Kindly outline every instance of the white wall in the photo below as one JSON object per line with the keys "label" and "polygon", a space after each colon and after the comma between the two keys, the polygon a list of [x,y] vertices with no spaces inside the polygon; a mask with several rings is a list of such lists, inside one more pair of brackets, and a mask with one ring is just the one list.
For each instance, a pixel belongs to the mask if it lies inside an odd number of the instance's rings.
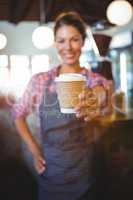
{"label": "white wall", "polygon": [[[6,47],[2,50],[0,50],[0,54],[6,54],[10,55],[12,54],[31,55],[42,54],[46,54],[50,56],[51,64],[56,66],[59,61],[58,61],[56,52],[55,48],[51,47],[44,50],[39,50],[36,48],[34,46],[32,42],[32,34],[34,29],[39,26],[38,22],[22,22],[16,25],[9,23],[5,21],[0,21],[0,32],[5,34],[7,36],[8,42]],[[52,24],[49,24],[47,25],[52,26]]]}

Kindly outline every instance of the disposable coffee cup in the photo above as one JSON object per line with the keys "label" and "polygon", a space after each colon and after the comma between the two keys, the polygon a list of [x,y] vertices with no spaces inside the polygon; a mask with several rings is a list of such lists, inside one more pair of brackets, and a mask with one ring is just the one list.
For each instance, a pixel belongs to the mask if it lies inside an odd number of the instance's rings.
{"label": "disposable coffee cup", "polygon": [[75,73],[67,73],[65,74],[61,74],[57,77],[56,77],[55,81],[56,85],[56,89],[59,102],[61,112],[64,113],[75,113],[75,109],[74,111],[75,106],[79,103],[79,95],[83,90],[85,86],[86,79],[83,75]]}

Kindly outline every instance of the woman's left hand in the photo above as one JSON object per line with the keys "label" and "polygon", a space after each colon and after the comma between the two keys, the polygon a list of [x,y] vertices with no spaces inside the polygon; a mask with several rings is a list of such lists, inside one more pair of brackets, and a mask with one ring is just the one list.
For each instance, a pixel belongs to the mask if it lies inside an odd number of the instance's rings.
{"label": "woman's left hand", "polygon": [[82,118],[86,121],[89,121],[97,119],[100,117],[101,118],[106,112],[104,113],[105,108],[107,103],[107,95],[106,91],[103,86],[96,86],[92,88],[85,88],[85,89],[79,96],[79,104],[75,107],[76,115],[77,118]]}

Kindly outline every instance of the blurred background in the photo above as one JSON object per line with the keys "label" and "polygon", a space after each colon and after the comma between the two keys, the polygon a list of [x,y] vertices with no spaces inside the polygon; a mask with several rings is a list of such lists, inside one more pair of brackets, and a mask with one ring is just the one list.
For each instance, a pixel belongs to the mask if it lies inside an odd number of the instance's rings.
{"label": "blurred background", "polygon": [[[67,11],[76,11],[80,13],[87,25],[87,38],[84,45],[80,59],[80,64],[85,67],[104,76],[109,80],[113,80],[115,97],[117,97],[114,105],[113,115],[109,124],[98,127],[96,128],[102,132],[102,145],[104,148],[104,153],[106,170],[107,182],[108,187],[105,195],[105,199],[132,199],[133,193],[131,188],[133,177],[133,141],[132,139],[133,125],[132,121],[133,117],[133,29],[133,0],[70,0],[22,0],[0,0],[0,195],[4,197],[2,200],[29,199],[36,200],[37,189],[31,156],[17,134],[11,117],[10,110],[12,103],[21,96],[28,82],[33,74],[46,71],[58,65],[60,61],[55,48],[53,46],[53,30],[54,22],[58,14]],[[33,113],[28,120],[29,124],[35,137],[39,140],[37,132],[38,127],[35,127],[36,116]]]}

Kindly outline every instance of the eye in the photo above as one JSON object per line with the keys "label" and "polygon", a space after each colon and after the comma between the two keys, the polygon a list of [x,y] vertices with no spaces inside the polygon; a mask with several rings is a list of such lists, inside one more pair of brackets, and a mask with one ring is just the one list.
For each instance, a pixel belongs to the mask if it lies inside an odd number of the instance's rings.
{"label": "eye", "polygon": [[63,43],[64,43],[64,39],[57,39],[56,42],[60,44]]}
{"label": "eye", "polygon": [[76,37],[72,39],[74,40],[72,41],[79,42],[80,40],[80,38]]}

